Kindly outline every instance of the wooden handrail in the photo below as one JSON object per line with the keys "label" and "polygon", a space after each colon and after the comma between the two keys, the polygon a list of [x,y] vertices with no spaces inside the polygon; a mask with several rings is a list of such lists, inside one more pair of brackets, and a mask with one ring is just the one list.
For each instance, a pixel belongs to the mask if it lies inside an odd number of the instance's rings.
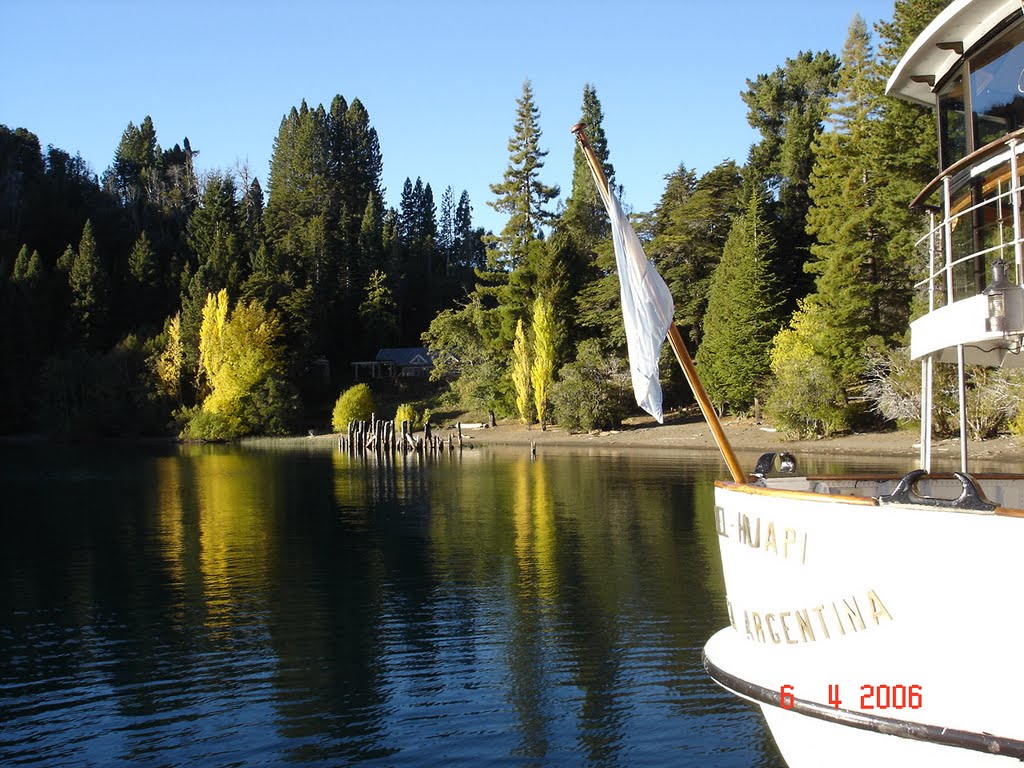
{"label": "wooden handrail", "polygon": [[910,204],[911,209],[924,207],[924,201],[934,193],[941,184],[943,179],[956,174],[966,168],[976,164],[1005,149],[1007,142],[1014,139],[1024,138],[1024,128],[1020,128],[982,147],[957,161],[941,172],[929,182]]}

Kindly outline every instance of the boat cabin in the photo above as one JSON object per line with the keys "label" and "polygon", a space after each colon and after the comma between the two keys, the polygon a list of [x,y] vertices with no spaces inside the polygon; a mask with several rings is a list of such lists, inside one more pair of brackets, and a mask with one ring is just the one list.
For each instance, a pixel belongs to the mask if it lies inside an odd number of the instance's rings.
{"label": "boat cabin", "polygon": [[910,48],[893,73],[886,88],[889,95],[937,108],[940,174],[925,187],[913,204],[931,212],[931,227],[920,243],[927,257],[927,277],[917,287],[927,292],[929,313],[912,324],[911,355],[917,360],[927,356],[937,361],[1009,366],[1024,366],[1024,357],[1019,354],[1024,336],[1024,292],[1021,288],[1024,260],[1021,209],[1021,155],[1024,151],[1024,11],[1020,0],[955,0],[930,24]]}
{"label": "boat cabin", "polygon": [[966,438],[965,365],[970,364],[1024,368],[1024,223],[1022,219],[1022,154],[1024,150],[1024,4],[1019,0],[953,0],[914,41],[891,75],[886,88],[890,96],[936,108],[940,171],[911,204],[928,211],[931,226],[917,244],[924,254],[925,276],[916,286],[926,297],[925,313],[911,324],[911,357],[922,363],[922,467],[930,470],[933,363],[956,363],[959,371],[961,468],[967,472]]}

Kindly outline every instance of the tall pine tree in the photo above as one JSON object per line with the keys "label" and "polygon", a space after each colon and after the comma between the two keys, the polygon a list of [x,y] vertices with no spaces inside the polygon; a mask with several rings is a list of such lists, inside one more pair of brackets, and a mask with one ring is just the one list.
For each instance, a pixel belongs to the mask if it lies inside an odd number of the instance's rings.
{"label": "tall pine tree", "polygon": [[779,315],[780,301],[778,285],[771,269],[771,259],[776,245],[766,216],[763,193],[754,188],[746,212],[735,220],[711,283],[704,325],[704,336],[695,363],[712,401],[720,411],[727,407],[734,412],[744,412],[767,388],[770,372],[769,345],[780,324]]}
{"label": "tall pine tree", "polygon": [[[882,311],[880,289],[887,270],[884,242],[886,228],[877,208],[878,175],[871,139],[877,123],[877,105],[880,91],[869,34],[862,17],[856,16],[850,26],[844,49],[838,92],[832,112],[833,130],[821,136],[818,146],[818,160],[812,176],[811,197],[814,203],[808,214],[808,230],[817,237],[812,249],[815,258],[806,267],[815,277],[816,291],[806,300],[816,306],[816,351],[828,361],[844,386],[853,386],[864,366],[863,351],[870,338],[890,339],[905,328],[886,328],[881,320],[896,313]],[[901,282],[909,289],[909,275],[903,273]]]}
{"label": "tall pine tree", "polygon": [[69,276],[69,283],[72,295],[71,310],[74,334],[86,348],[99,348],[105,340],[106,324],[110,309],[109,302],[109,279],[101,261],[91,221],[87,221],[80,240],[78,250],[71,265]]}
{"label": "tall pine tree", "polygon": [[[574,347],[585,338],[596,333],[607,338],[602,328],[610,313],[614,315],[617,310],[617,278],[611,273],[614,262],[607,244],[610,237],[609,220],[585,155],[577,142],[574,152],[571,193],[551,240],[551,261],[556,263],[563,278],[559,291],[547,293],[547,297],[553,304],[556,315],[565,321],[565,337],[570,347]],[[603,113],[594,87],[588,83],[584,88],[580,116],[588,141],[612,189],[617,189],[603,126]],[[564,352],[571,356],[571,349]]]}
{"label": "tall pine tree", "polygon": [[[610,237],[609,220],[585,156],[578,142],[574,148],[572,185],[571,192],[559,221],[559,228],[569,231],[580,251],[584,253],[593,252],[599,242]],[[615,177],[614,166],[610,163],[606,136],[603,125],[603,112],[594,85],[586,84],[583,91],[580,121],[583,126],[589,143],[600,163],[611,188],[615,190]]]}
{"label": "tall pine tree", "polygon": [[[922,212],[911,210],[907,205],[936,174],[938,151],[934,110],[891,97],[882,97],[877,107],[879,120],[873,135],[873,145],[878,183],[876,200],[880,216],[886,224],[885,259],[887,264],[895,266],[903,263],[902,271],[922,270],[925,265],[915,263],[915,241],[924,232],[927,222]],[[879,36],[877,64],[881,81],[886,80],[908,47],[933,18],[948,4],[947,0],[896,0],[892,21],[875,25]],[[880,286],[884,308],[901,306],[908,285],[894,285],[891,281]],[[892,328],[906,321],[905,309],[901,315],[884,321]]]}
{"label": "tall pine tree", "polygon": [[654,212],[654,236],[646,252],[656,263],[674,298],[676,319],[681,331],[699,345],[711,277],[720,259],[734,219],[744,210],[743,182],[739,167],[732,160],[723,162],[700,177],[682,165],[668,177],[665,190]]}
{"label": "tall pine tree", "polygon": [[788,312],[795,309],[796,302],[811,289],[811,282],[802,268],[809,257],[810,236],[805,229],[805,217],[810,203],[808,192],[811,171],[814,163],[814,142],[823,130],[840,63],[838,58],[829,52],[801,52],[771,73],[747,81],[748,90],[740,94],[748,107],[748,122],[763,138],[751,147],[745,173],[749,183],[754,186],[765,184],[771,194],[768,212],[775,225],[777,242],[776,265]]}
{"label": "tall pine tree", "polygon": [[489,203],[495,210],[509,217],[499,236],[492,240],[493,252],[489,256],[493,269],[512,270],[519,266],[526,257],[530,241],[543,238],[543,227],[551,222],[553,215],[545,206],[559,194],[558,187],[544,184],[540,179],[540,172],[544,165],[543,159],[548,153],[540,149],[541,130],[539,124],[540,111],[535,105],[531,81],[527,80],[523,83],[522,96],[518,99],[514,132],[508,143],[509,163],[501,183],[492,184],[490,188],[496,199]]}

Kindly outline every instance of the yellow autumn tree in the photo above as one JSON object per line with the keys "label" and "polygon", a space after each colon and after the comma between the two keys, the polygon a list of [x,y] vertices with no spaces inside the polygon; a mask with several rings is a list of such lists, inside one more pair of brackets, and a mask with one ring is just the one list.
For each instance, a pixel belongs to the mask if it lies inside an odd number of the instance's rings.
{"label": "yellow autumn tree", "polygon": [[544,297],[538,296],[534,302],[533,313],[533,358],[530,370],[530,377],[537,420],[540,422],[542,430],[546,428],[551,390],[554,378],[555,350],[555,324],[553,306]]}
{"label": "yellow autumn tree", "polygon": [[527,425],[531,423],[530,403],[530,369],[529,352],[524,325],[521,318],[517,323],[513,347],[512,376],[515,394],[515,403],[518,415],[522,423]]}
{"label": "yellow autumn tree", "polygon": [[800,438],[830,435],[847,428],[844,390],[840,380],[824,356],[818,354],[822,324],[816,304],[805,300],[791,319],[790,325],[777,333],[770,347],[770,363],[774,384],[765,406],[768,415],[782,431]]}
{"label": "yellow autumn tree", "polygon": [[199,364],[196,382],[200,392],[209,391],[212,386],[212,378],[223,365],[223,341],[229,306],[226,288],[215,294],[208,294],[202,313],[199,342]]}
{"label": "yellow autumn tree", "polygon": [[208,393],[185,431],[191,436],[205,439],[226,438],[258,433],[285,433],[297,406],[297,397],[285,382],[285,355],[279,340],[282,330],[278,315],[255,301],[237,305],[229,317],[226,291],[209,297],[204,308],[200,337],[200,365]]}
{"label": "yellow autumn tree", "polygon": [[153,363],[157,377],[165,392],[171,399],[180,404],[181,400],[181,379],[184,366],[184,348],[181,330],[180,311],[167,321],[165,325],[166,342]]}

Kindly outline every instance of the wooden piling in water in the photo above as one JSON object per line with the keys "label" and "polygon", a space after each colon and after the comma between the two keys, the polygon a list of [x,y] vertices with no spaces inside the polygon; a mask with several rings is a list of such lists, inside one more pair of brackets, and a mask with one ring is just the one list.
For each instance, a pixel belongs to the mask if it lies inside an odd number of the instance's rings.
{"label": "wooden piling in water", "polygon": [[416,435],[409,420],[404,420],[399,424],[392,420],[379,420],[374,413],[369,420],[353,420],[349,422],[345,431],[338,438],[338,449],[348,451],[351,455],[357,452],[365,454],[372,452],[380,456],[398,451],[405,453],[415,452],[420,455],[439,455],[444,453],[446,448],[449,454],[455,453],[456,445],[461,452],[464,446],[461,421],[452,427],[446,437],[436,434],[429,421],[425,423],[423,435]]}

